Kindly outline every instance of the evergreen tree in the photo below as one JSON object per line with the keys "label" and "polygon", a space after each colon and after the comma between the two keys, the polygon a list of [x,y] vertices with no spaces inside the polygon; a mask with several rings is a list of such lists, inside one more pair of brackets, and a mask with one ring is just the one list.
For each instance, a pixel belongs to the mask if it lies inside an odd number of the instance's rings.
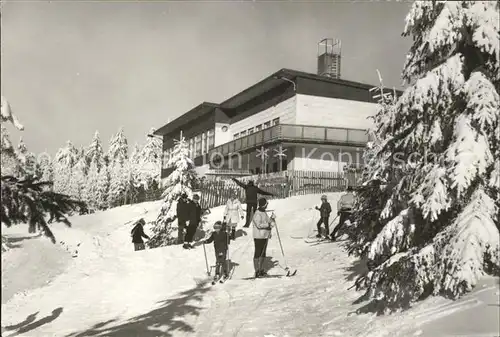
{"label": "evergreen tree", "polygon": [[89,168],[92,162],[96,164],[97,166],[98,172],[105,163],[104,153],[103,150],[102,145],[98,131],[96,131],[93,138],[91,143],[88,147],[85,154],[87,162],[87,166],[88,164]]}
{"label": "evergreen tree", "polygon": [[135,143],[133,148],[132,153],[129,159],[129,164],[126,168],[129,179],[127,194],[126,203],[133,203],[138,201],[139,193],[142,188],[140,180],[140,155],[142,150],[138,143]]}
{"label": "evergreen tree", "polygon": [[17,172],[17,176],[25,178],[30,178],[35,176],[37,172],[36,167],[36,158],[34,154],[28,151],[26,144],[24,142],[22,136],[18,144],[17,156],[19,160],[19,166]]}
{"label": "evergreen tree", "polygon": [[440,294],[455,298],[471,290],[482,276],[488,273],[498,274],[500,267],[499,210],[500,152],[500,100],[498,89],[500,84],[499,31],[499,2],[460,1],[454,2],[416,1],[407,17],[404,35],[412,35],[414,43],[406,59],[403,75],[409,86],[394,106],[376,116],[377,134],[382,141],[382,148],[376,153],[381,170],[373,173],[370,182],[382,181],[379,194],[380,202],[373,207],[381,210],[372,227],[377,229],[364,250],[369,261],[370,272],[364,277],[368,297],[383,307],[395,308],[432,294]]}
{"label": "evergreen tree", "polygon": [[110,176],[108,200],[109,207],[113,207],[123,205],[126,200],[129,187],[129,174],[128,167],[130,163],[128,156],[128,143],[124,133],[123,128],[120,128],[119,132],[111,138],[108,152]]}
{"label": "evergreen tree", "polygon": [[73,199],[78,200],[88,200],[85,198],[86,176],[86,167],[87,163],[85,157],[81,155],[82,151],[78,151],[80,155],[72,169],[72,174],[70,178],[70,195]]}
{"label": "evergreen tree", "polygon": [[[340,233],[347,233],[349,237],[348,244],[347,243],[349,254],[360,256],[366,256],[370,241],[373,241],[385,223],[383,220],[379,219],[384,206],[384,202],[389,196],[390,191],[397,185],[396,174],[389,181],[387,173],[385,175],[386,162],[391,159],[387,154],[381,153],[383,145],[388,139],[387,134],[383,140],[378,133],[378,129],[371,129],[369,132],[371,140],[366,146],[363,157],[364,162],[363,183],[357,190],[355,221],[352,226],[341,228]],[[376,125],[380,125],[380,119],[392,110],[396,103],[396,93],[388,91],[384,86],[381,76],[377,69],[380,83],[380,86],[372,89],[378,92],[373,98],[378,100],[378,111],[376,115],[372,117]],[[383,158],[378,158],[380,154]]]}
{"label": "evergreen tree", "polygon": [[53,187],[55,192],[67,195],[71,194],[70,182],[73,167],[76,162],[78,152],[70,141],[68,141],[65,147],[58,150],[54,159],[54,185]]}
{"label": "evergreen tree", "polygon": [[[55,243],[55,238],[46,221],[46,215],[50,215],[51,218],[56,218],[61,220],[70,227],[70,223],[65,216],[77,210],[81,211],[85,209],[85,204],[74,200],[64,195],[46,190],[42,187],[50,182],[39,182],[38,178],[19,181],[16,177],[8,176],[1,176],[1,188],[2,202],[0,206],[0,214],[1,222],[8,227],[21,223],[25,223],[32,227],[38,226],[42,228],[42,232]],[[8,241],[2,237],[2,252],[8,249]]]}
{"label": "evergreen tree", "polygon": [[[51,159],[49,155],[45,153],[43,153],[38,156],[37,171],[37,177],[41,177],[41,181],[48,182],[53,182],[53,165]],[[51,185],[48,187],[51,188]]]}
{"label": "evergreen tree", "polygon": [[[138,156],[138,179],[141,185],[146,191],[158,187],[160,179],[161,172],[162,148],[162,144],[161,140],[155,137],[148,137],[145,145]],[[154,133],[156,129],[152,128],[150,134]]]}
{"label": "evergreen tree", "polygon": [[187,143],[183,137],[179,140],[175,140],[175,146],[171,158],[167,164],[167,167],[174,167],[174,171],[166,178],[165,185],[166,188],[162,196],[164,202],[161,210],[156,220],[152,229],[154,235],[148,243],[149,247],[156,247],[171,244],[175,242],[175,236],[172,235],[172,220],[176,212],[177,201],[182,193],[187,193],[190,198],[192,197],[192,189],[198,185],[199,180],[194,169],[194,164],[189,155],[189,148]]}
{"label": "evergreen tree", "polygon": [[110,180],[109,171],[107,166],[102,166],[98,174],[96,193],[95,200],[97,204],[97,208],[102,210],[108,208],[108,197]]}
{"label": "evergreen tree", "polygon": [[[19,130],[24,130],[23,126],[13,114],[9,102],[1,95],[0,114],[0,153],[1,171],[2,177],[5,175],[15,175],[19,162],[15,151],[10,140],[9,134],[4,124],[9,123]],[[10,247],[7,239],[2,234],[2,252],[6,250]]]}
{"label": "evergreen tree", "polygon": [[[5,175],[4,162],[2,162],[2,174],[0,187],[1,191],[2,201],[0,205],[0,218],[2,225],[9,227],[16,224],[25,223],[29,225],[30,230],[38,226],[42,229],[43,233],[47,236],[55,243],[55,239],[45,219],[46,215],[50,215],[50,217],[60,219],[69,226],[71,225],[65,216],[75,210],[82,210],[86,208],[85,204],[73,200],[64,195],[50,191],[44,190],[43,186],[50,184],[50,182],[38,182],[39,178],[20,180],[15,177]],[[12,114],[10,106],[4,97],[1,97],[1,104],[2,144],[1,150],[2,154],[7,153],[15,158],[15,152],[7,137],[3,132],[3,124],[8,121],[21,131],[23,127],[19,122]],[[2,252],[9,249],[9,244],[7,239],[2,236]]]}
{"label": "evergreen tree", "polygon": [[1,151],[0,153],[1,157],[2,169],[2,175],[15,175],[19,166],[19,159],[13,146],[12,145],[7,128],[5,126],[6,123],[9,123],[19,130],[24,130],[24,127],[13,114],[11,107],[8,101],[1,95],[0,118],[0,147]]}
{"label": "evergreen tree", "polygon": [[90,162],[90,167],[87,176],[85,188],[83,190],[83,197],[90,209],[95,210],[99,209],[99,203],[97,198],[98,194],[99,174],[98,168],[98,164],[94,161]]}
{"label": "evergreen tree", "polygon": [[130,161],[124,161],[123,165],[117,164],[114,165],[111,171],[111,175],[109,191],[108,204],[111,207],[121,206],[127,202],[127,194],[131,187],[130,174],[130,169],[129,171]]}
{"label": "evergreen tree", "polygon": [[121,127],[116,135],[113,136],[110,141],[109,148],[107,156],[110,164],[114,165],[115,162],[122,164],[128,159],[128,143],[124,133],[123,127]]}

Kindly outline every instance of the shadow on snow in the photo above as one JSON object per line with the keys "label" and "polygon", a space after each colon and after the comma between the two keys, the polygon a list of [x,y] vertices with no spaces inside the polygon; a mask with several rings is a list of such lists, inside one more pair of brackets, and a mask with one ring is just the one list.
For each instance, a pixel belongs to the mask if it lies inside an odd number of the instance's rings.
{"label": "shadow on snow", "polygon": [[38,314],[38,312],[28,315],[25,320],[17,324],[12,325],[8,326],[2,327],[2,335],[3,337],[5,332],[12,331],[14,330],[14,332],[5,336],[6,337],[12,337],[21,335],[38,328],[43,325],[47,324],[53,321],[58,318],[63,311],[63,308],[60,307],[53,310],[51,314],[36,321],[36,317]]}
{"label": "shadow on snow", "polygon": [[115,319],[97,324],[85,331],[71,334],[65,337],[104,336],[108,337],[119,336],[140,337],[174,336],[176,332],[194,332],[194,328],[182,319],[186,316],[198,316],[203,308],[195,305],[202,300],[202,295],[210,290],[210,287],[205,287],[206,282],[199,284],[194,288],[180,293],[177,297],[159,302],[161,306],[149,312],[132,318],[118,325],[109,325],[117,320]]}

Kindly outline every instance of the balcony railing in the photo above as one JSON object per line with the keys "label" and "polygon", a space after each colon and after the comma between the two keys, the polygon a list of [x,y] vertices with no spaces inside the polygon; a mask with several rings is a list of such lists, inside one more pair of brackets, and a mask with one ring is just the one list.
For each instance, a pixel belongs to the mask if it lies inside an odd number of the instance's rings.
{"label": "balcony railing", "polygon": [[280,124],[234,140],[214,148],[208,152],[210,156],[213,152],[225,155],[246,150],[270,143],[281,141],[312,143],[331,144],[357,146],[363,146],[369,141],[369,137],[365,129],[355,129],[328,127],[311,126],[288,124]]}

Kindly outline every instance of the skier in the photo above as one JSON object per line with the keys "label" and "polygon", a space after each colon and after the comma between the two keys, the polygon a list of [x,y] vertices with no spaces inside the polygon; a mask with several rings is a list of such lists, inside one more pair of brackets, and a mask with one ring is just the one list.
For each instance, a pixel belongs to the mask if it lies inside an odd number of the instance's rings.
{"label": "skier", "polygon": [[143,227],[145,224],[145,220],[141,217],[136,223],[131,232],[132,239],[132,243],[134,243],[134,249],[135,251],[144,250],[145,246],[142,237],[147,238],[149,241],[150,237],[144,233],[144,231]]}
{"label": "skier", "polygon": [[254,215],[252,220],[253,224],[253,232],[255,251],[253,260],[256,278],[260,277],[267,276],[267,272],[263,268],[263,263],[266,256],[266,252],[268,241],[271,237],[271,233],[272,229],[275,225],[275,217],[274,212],[270,217],[267,213],[266,210],[268,203],[265,198],[260,198],[258,202],[258,208]]}
{"label": "skier", "polygon": [[241,203],[238,198],[238,194],[235,190],[231,196],[229,200],[227,201],[226,206],[224,212],[224,217],[223,219],[229,228],[230,232],[230,239],[235,240],[236,227],[239,221],[244,219],[244,212]]}
{"label": "skier", "polygon": [[203,244],[208,244],[212,242],[214,243],[214,247],[216,259],[216,268],[214,280],[220,279],[222,272],[224,278],[227,279],[229,271],[227,258],[228,246],[230,243],[230,239],[229,235],[223,228],[221,221],[216,221],[213,227],[214,232],[212,232],[209,238],[205,240]]}
{"label": "skier", "polygon": [[194,248],[191,243],[192,243],[198,227],[201,222],[201,220],[203,213],[201,206],[199,202],[199,195],[195,194],[192,201],[188,205],[188,214],[189,226],[188,224],[185,240],[186,241],[183,246],[184,249]]}
{"label": "skier", "polygon": [[329,217],[332,210],[330,204],[327,200],[327,196],[322,194],[321,199],[321,203],[322,201],[321,207],[316,206],[315,209],[320,211],[320,218],[317,224],[317,229],[318,231],[317,238],[321,238],[321,224],[324,223],[326,233],[325,235],[328,239],[330,234],[329,229]]}
{"label": "skier", "polygon": [[343,195],[338,202],[337,206],[337,210],[338,210],[337,214],[340,218],[339,222],[331,234],[331,238],[334,242],[336,239],[336,234],[343,225],[345,221],[349,219],[351,222],[351,218],[354,206],[355,199],[352,186],[348,186],[346,194]]}
{"label": "skier", "polygon": [[184,241],[184,231],[189,215],[189,206],[190,202],[186,193],[182,193],[178,201],[177,205],[176,214],[178,222],[178,244],[182,244]]}
{"label": "skier", "polygon": [[256,186],[254,184],[253,180],[250,180],[247,185],[243,183],[234,178],[231,179],[236,182],[235,183],[244,189],[245,189],[246,201],[246,224],[242,227],[248,228],[250,225],[252,215],[255,211],[257,207],[257,203],[258,195],[259,194],[270,196],[274,196],[273,194],[262,190]]}

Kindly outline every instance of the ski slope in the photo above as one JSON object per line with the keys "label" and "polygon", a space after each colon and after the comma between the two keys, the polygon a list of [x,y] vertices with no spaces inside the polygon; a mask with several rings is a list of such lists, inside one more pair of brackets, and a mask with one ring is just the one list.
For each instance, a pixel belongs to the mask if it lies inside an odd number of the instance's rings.
{"label": "ski slope", "polygon": [[[367,303],[357,301],[363,293],[348,289],[365,266],[346,255],[339,243],[306,244],[304,240],[291,238],[311,234],[319,215],[314,206],[319,204],[319,194],[270,201],[269,208],[275,211],[286,260],[282,257],[275,231],[268,248],[270,275],[284,275],[285,265],[298,269],[297,276],[253,280],[253,241],[250,230],[238,228],[238,238],[230,245],[230,258],[235,265],[234,274],[225,284],[210,285],[206,272],[203,246],[188,251],[176,246],[134,252],[130,240],[130,221],[142,216],[147,220],[155,219],[161,203],[155,202],[122,207],[103,212],[72,218],[73,228],[69,229],[59,224],[53,226],[56,238],[64,243],[50,248],[41,243],[39,255],[30,260],[20,253],[23,247],[9,251],[2,256],[2,284],[12,285],[20,282],[25,289],[10,297],[2,306],[2,336],[65,336],[69,337],[106,336],[154,337],[159,336],[265,336],[269,337],[316,336],[492,336],[499,335],[499,279],[487,278],[470,294],[455,302],[439,298],[431,298],[404,312],[382,317],[369,313],[354,314]],[[208,224],[221,219],[223,207],[212,209]],[[213,245],[206,245],[210,265],[214,263]],[[335,212],[339,194],[330,194],[329,199]],[[52,267],[60,273],[56,276],[45,271]],[[14,233],[17,229],[8,229],[4,234]],[[28,242],[44,241],[43,237]],[[27,267],[30,272],[20,272]],[[34,282],[29,284],[30,275]]]}

